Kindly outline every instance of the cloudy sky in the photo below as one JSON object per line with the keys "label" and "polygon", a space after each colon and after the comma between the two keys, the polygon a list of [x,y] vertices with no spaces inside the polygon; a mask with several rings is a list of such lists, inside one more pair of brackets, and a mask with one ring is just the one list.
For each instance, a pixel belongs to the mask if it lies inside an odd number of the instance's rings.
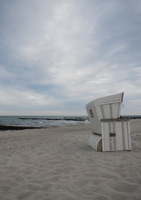
{"label": "cloudy sky", "polygon": [[141,0],[11,0],[0,0],[0,115],[86,115],[85,105],[96,98],[125,91],[123,114],[141,114]]}

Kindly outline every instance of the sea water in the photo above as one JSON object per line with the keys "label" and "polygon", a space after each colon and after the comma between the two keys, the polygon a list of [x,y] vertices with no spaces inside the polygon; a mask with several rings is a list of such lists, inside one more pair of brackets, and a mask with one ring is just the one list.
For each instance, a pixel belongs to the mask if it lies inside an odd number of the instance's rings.
{"label": "sea water", "polygon": [[78,125],[88,123],[88,118],[85,116],[66,116],[0,116],[0,125],[9,126],[22,126],[39,127],[44,127],[59,126],[76,125]]}

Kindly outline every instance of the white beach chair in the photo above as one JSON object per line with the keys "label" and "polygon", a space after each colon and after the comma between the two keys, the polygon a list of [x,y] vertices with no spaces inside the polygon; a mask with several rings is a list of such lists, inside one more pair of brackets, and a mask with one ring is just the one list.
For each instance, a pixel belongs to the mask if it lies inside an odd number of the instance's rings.
{"label": "white beach chair", "polygon": [[127,118],[122,118],[120,115],[121,105],[123,101],[123,97],[124,93],[121,93],[117,94],[105,97],[99,98],[91,102],[86,105],[86,108],[90,122],[93,135],[90,137],[89,141],[89,145],[90,145],[95,149],[98,151],[110,151],[127,150],[131,150],[130,132],[130,128],[129,119]]}

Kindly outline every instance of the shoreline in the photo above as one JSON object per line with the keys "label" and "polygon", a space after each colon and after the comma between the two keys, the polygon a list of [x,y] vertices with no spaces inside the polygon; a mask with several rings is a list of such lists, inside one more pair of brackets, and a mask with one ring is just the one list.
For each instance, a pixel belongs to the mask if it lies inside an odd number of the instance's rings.
{"label": "shoreline", "polygon": [[18,119],[25,120],[56,120],[54,121],[59,120],[74,121],[83,121],[88,120],[88,117],[82,117],[84,116],[80,117],[18,117]]}
{"label": "shoreline", "polygon": [[[85,125],[84,126],[87,124],[77,124],[73,125],[75,124],[69,125],[71,124],[67,125],[59,125],[61,126],[57,125],[43,126],[25,126],[17,125],[19,126],[11,125],[13,126],[9,125],[1,125],[0,123],[0,132],[3,131],[12,131],[16,130],[14,131],[18,130],[16,131],[20,130],[18,131],[23,130],[24,130],[28,129],[26,130],[31,129],[45,129],[52,128],[67,127],[71,127],[75,126],[75,127],[83,125],[81,126]],[[87,123],[88,125],[90,124],[88,123]]]}
{"label": "shoreline", "polygon": [[32,129],[41,129],[46,127],[40,127],[26,126],[18,126],[12,125],[14,126],[8,125],[0,125],[0,131],[4,131],[5,129],[5,131],[12,130],[19,130]]}

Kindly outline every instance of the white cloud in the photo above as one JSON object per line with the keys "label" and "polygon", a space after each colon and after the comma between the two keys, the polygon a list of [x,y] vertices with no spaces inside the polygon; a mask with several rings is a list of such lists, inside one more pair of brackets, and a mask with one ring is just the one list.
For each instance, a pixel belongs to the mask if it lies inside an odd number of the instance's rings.
{"label": "white cloud", "polygon": [[[85,108],[85,104],[95,98],[102,96],[124,91],[128,101],[130,97],[138,99],[141,93],[140,86],[141,67],[140,58],[140,34],[141,30],[139,25],[141,21],[141,12],[137,5],[139,2],[133,4],[131,0],[127,8],[125,2],[119,1],[79,1],[67,1],[63,0],[55,1],[40,1],[32,0],[21,2],[23,1],[11,1],[7,4],[3,3],[0,20],[1,28],[0,32],[2,37],[0,38],[1,50],[2,53],[0,57],[2,61],[0,65],[0,73],[1,93],[0,106],[7,105],[21,108],[21,105],[37,109],[42,108],[47,106],[54,113],[63,111],[66,109],[72,110],[71,104],[81,102]],[[82,113],[81,107],[76,112]],[[55,104],[59,106],[54,108]],[[129,112],[131,108],[128,106]]]}
{"label": "white cloud", "polygon": [[0,79],[1,77],[0,81],[14,77],[13,76],[13,74],[6,70],[3,65],[0,65]]}
{"label": "white cloud", "polygon": [[42,106],[46,106],[48,109],[48,106],[53,106],[62,102],[53,97],[51,97],[46,94],[40,94],[35,92],[31,90],[21,90],[21,88],[17,89],[19,88],[14,89],[12,88],[1,87],[0,90],[0,96],[1,96],[0,100],[0,104],[1,106],[6,105],[16,106],[20,108],[20,109],[24,108],[28,110],[28,109],[37,107]]}

